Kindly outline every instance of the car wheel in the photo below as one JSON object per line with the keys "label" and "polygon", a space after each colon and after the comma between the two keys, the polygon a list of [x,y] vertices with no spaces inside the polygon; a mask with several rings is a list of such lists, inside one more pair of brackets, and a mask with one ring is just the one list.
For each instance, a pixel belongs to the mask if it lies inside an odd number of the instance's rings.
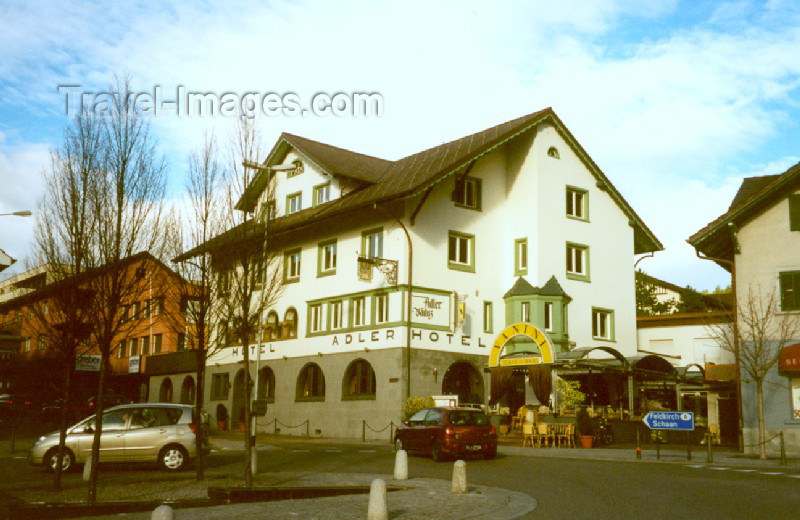
{"label": "car wheel", "polygon": [[445,455],[439,442],[434,442],[432,446],[431,453],[432,459],[437,462],[445,461]]}
{"label": "car wheel", "polygon": [[159,455],[158,462],[162,469],[169,471],[179,471],[185,468],[188,463],[188,455],[186,451],[182,446],[176,445],[171,445],[162,449]]}
{"label": "car wheel", "polygon": [[483,451],[483,458],[486,460],[490,460],[495,458],[496,456],[496,448],[490,448]]}
{"label": "car wheel", "polygon": [[394,444],[395,448],[395,452],[396,451],[404,450],[404,448],[402,440],[400,438],[396,438]]}
{"label": "car wheel", "polygon": [[[50,472],[54,472],[58,461],[58,449],[55,448],[48,451],[43,459],[43,464],[46,470]],[[64,451],[62,461],[62,472],[67,472],[74,468],[75,464],[75,458],[71,450],[65,448]]]}

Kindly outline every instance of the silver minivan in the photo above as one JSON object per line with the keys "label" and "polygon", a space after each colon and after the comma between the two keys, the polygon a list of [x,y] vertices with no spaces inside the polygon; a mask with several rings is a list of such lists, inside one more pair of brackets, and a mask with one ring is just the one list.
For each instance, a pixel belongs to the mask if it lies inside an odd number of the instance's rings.
{"label": "silver minivan", "polygon": [[[192,406],[188,405],[164,403],[140,403],[115,406],[104,411],[103,415],[99,462],[157,462],[164,470],[177,471],[185,468],[196,454],[196,431],[200,425],[194,419]],[[84,463],[90,454],[94,436],[95,415],[68,428],[62,469],[68,470],[79,464]],[[29,463],[42,466],[51,471],[56,467],[59,436],[57,431],[41,436],[29,453]]]}

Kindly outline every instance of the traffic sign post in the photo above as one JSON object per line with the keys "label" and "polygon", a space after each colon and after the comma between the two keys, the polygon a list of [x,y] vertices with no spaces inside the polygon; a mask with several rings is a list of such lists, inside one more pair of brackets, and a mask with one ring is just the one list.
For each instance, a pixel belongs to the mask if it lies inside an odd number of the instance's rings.
{"label": "traffic sign post", "polygon": [[642,421],[652,430],[692,431],[694,431],[694,412],[670,411],[652,411],[647,413]]}
{"label": "traffic sign post", "polygon": [[[651,411],[644,416],[643,421],[651,430],[661,430],[686,431],[687,447],[687,459],[691,461],[691,454],[690,431],[694,431],[694,412],[670,411]],[[658,441],[656,445],[657,453],[657,458],[660,459],[660,449]]]}

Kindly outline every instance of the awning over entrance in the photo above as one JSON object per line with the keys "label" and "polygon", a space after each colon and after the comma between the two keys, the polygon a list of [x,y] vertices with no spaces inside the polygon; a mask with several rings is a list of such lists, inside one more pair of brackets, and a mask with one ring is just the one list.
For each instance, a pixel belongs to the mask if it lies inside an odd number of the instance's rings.
{"label": "awning over entrance", "polygon": [[800,373],[800,343],[787,346],[782,349],[779,357],[778,368],[780,372]]}

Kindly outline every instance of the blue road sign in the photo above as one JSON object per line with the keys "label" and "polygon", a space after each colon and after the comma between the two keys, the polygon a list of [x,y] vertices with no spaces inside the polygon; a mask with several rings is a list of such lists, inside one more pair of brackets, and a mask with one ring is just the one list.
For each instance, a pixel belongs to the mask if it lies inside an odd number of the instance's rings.
{"label": "blue road sign", "polygon": [[694,431],[694,412],[668,411],[651,411],[646,414],[642,421],[651,429],[658,430]]}

